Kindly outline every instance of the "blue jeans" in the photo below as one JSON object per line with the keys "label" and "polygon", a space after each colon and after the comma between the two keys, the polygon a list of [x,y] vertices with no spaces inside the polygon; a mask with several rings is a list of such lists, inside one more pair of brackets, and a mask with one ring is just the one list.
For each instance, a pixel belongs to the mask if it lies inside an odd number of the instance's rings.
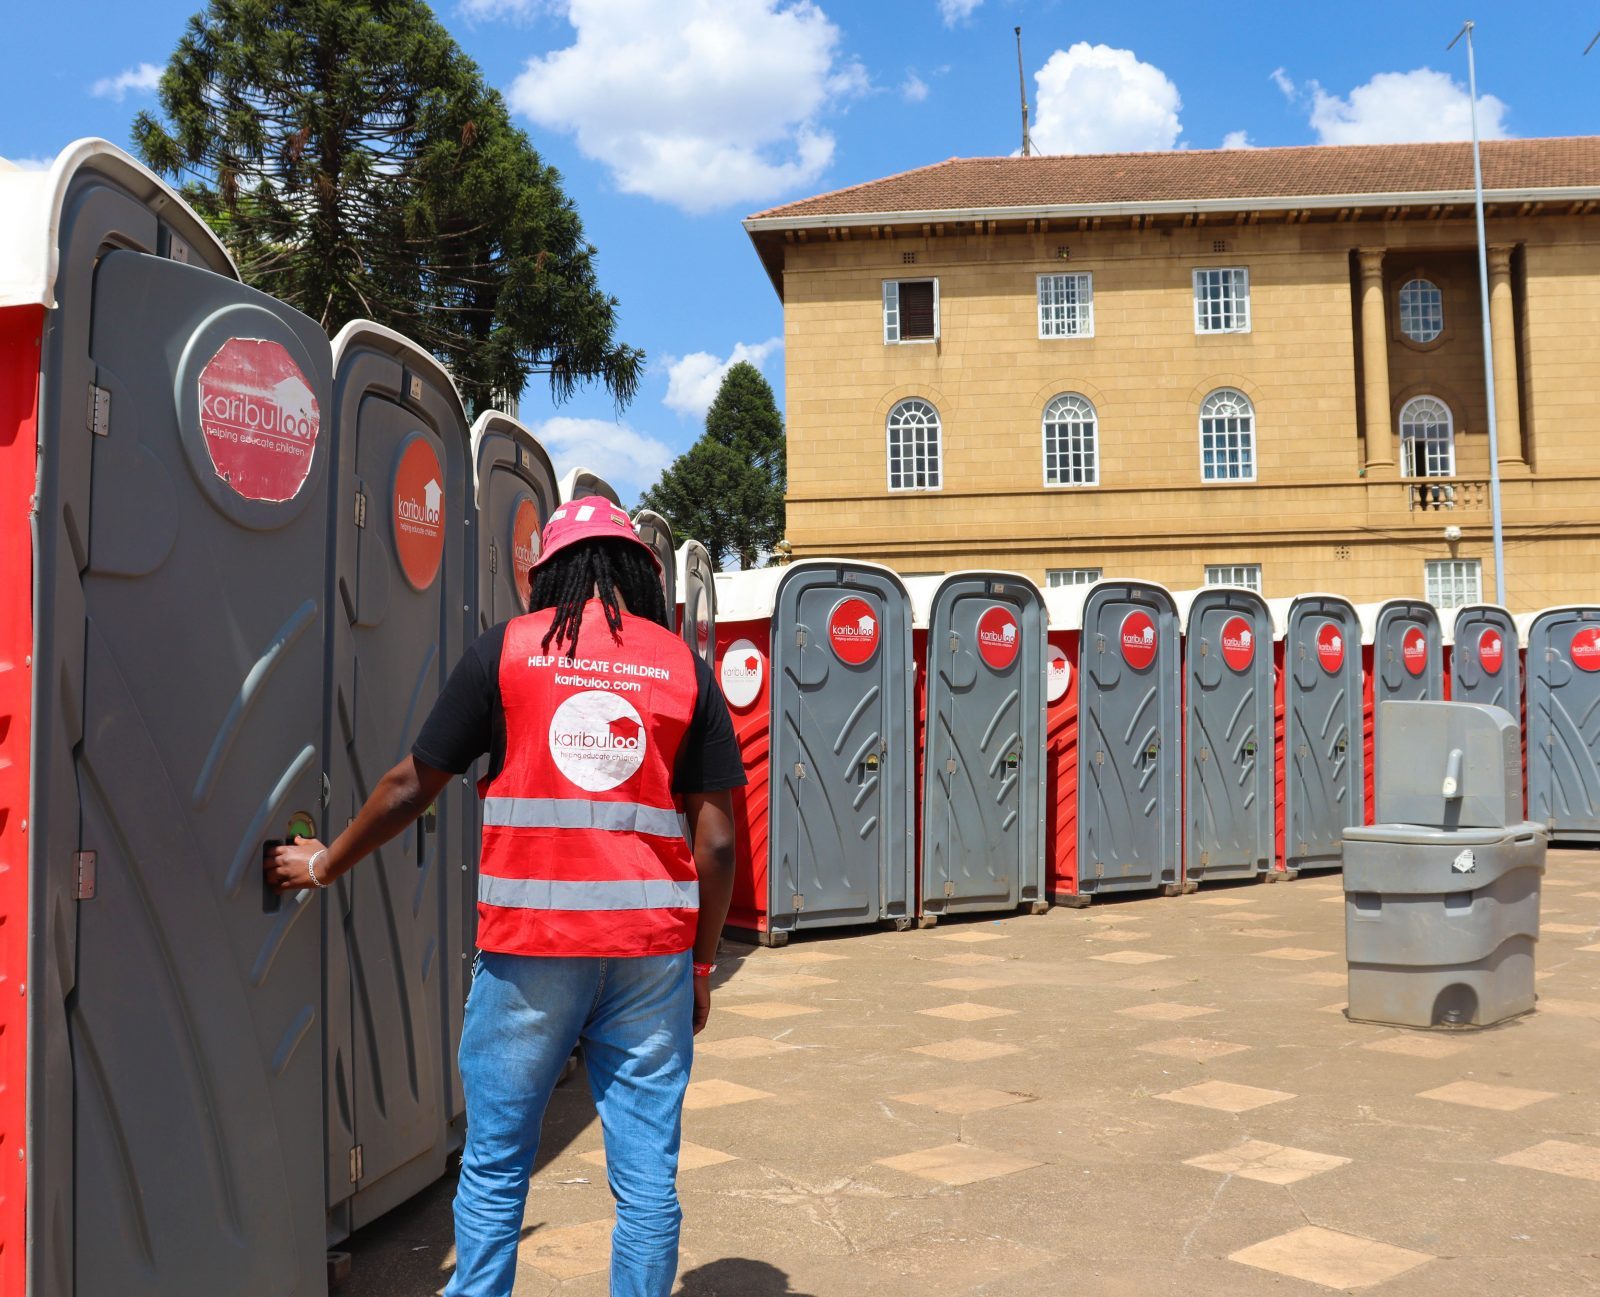
{"label": "blue jeans", "polygon": [[682,1105],[691,1065],[693,1000],[690,953],[636,958],[528,957],[483,952],[467,1003],[460,1058],[468,1125],[455,1205],[457,1267],[445,1297],[511,1297],[524,1210],[544,1112],[568,1056],[579,1041],[604,1133],[608,1182],[618,1209],[611,1250],[611,1297],[668,1297],[676,1274],[681,1213],[675,1186],[681,1136]]}

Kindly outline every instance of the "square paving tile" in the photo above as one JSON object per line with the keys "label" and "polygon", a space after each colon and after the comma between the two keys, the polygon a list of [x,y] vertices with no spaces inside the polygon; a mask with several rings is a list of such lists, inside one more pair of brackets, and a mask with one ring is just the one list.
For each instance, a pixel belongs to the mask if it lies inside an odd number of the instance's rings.
{"label": "square paving tile", "polygon": [[1102,931],[1092,931],[1084,934],[1085,940],[1111,942],[1137,941],[1147,939],[1152,935],[1147,932],[1133,930],[1121,927]]}
{"label": "square paving tile", "polygon": [[957,1038],[949,1040],[911,1048],[912,1052],[956,1062],[976,1062],[1000,1057],[1020,1052],[1017,1046],[972,1038]]}
{"label": "square paving tile", "polygon": [[1428,1254],[1314,1226],[1307,1226],[1230,1254],[1229,1260],[1335,1289],[1347,1290],[1365,1288],[1392,1279],[1435,1258]]}
{"label": "square paving tile", "polygon": [[1600,1182],[1600,1147],[1576,1144],[1558,1140],[1548,1140],[1531,1147],[1496,1159],[1500,1164],[1531,1169],[1574,1178]]}
{"label": "square paving tile", "polygon": [[1318,1153],[1258,1140],[1249,1140],[1232,1148],[1187,1160],[1186,1165],[1277,1185],[1287,1185],[1350,1164],[1351,1158]]}
{"label": "square paving tile", "polygon": [[1540,995],[1535,1006],[1539,1011],[1559,1016],[1589,1018],[1600,1020],[1600,1002],[1596,1002],[1550,998]]}
{"label": "square paving tile", "polygon": [[1237,1113],[1296,1098],[1293,1093],[1219,1081],[1210,1081],[1155,1096],[1161,1099],[1224,1112]]}
{"label": "square paving tile", "polygon": [[988,977],[968,976],[943,979],[928,983],[930,987],[962,991],[967,991],[993,989],[1011,986],[1013,982]]}
{"label": "square paving tile", "polygon": [[1112,981],[1107,985],[1147,992],[1157,992],[1193,984],[1189,979],[1163,976],[1151,973],[1143,973]]}
{"label": "square paving tile", "polygon": [[1258,938],[1277,939],[1306,935],[1305,930],[1290,930],[1271,928],[1245,928],[1239,930],[1239,935]]}
{"label": "square paving tile", "polygon": [[1239,897],[1228,895],[1220,896],[1201,896],[1192,898],[1193,904],[1199,904],[1223,907],[1230,907],[1247,905],[1255,903],[1254,898]]}
{"label": "square paving tile", "polygon": [[961,1115],[996,1109],[1030,1101],[1031,1096],[972,1085],[961,1085],[929,1091],[890,1096],[898,1101],[931,1108],[942,1113]]}
{"label": "square paving tile", "polygon": [[1143,950],[1125,950],[1090,956],[1090,958],[1097,961],[1130,965],[1153,963],[1171,958],[1171,956]]}
{"label": "square paving tile", "polygon": [[1333,952],[1295,947],[1279,947],[1271,950],[1254,952],[1257,956],[1288,961],[1308,961],[1333,957]]}
{"label": "square paving tile", "polygon": [[[679,1172],[691,1171],[736,1160],[734,1156],[684,1139],[680,1145]],[[602,1168],[606,1166],[606,1155],[603,1148],[578,1155],[581,1160]]]}
{"label": "square paving tile", "polygon": [[1361,1045],[1364,1050],[1412,1057],[1436,1059],[1452,1056],[1469,1048],[1468,1042],[1441,1035],[1406,1034],[1388,1037]]}
{"label": "square paving tile", "polygon": [[785,947],[772,962],[783,964],[802,962],[816,963],[837,961],[847,959],[846,955],[832,951],[803,947]]}
{"label": "square paving tile", "polygon": [[1496,1111],[1515,1111],[1541,1101],[1557,1097],[1555,1093],[1514,1087],[1490,1085],[1474,1081],[1464,1080],[1419,1093],[1417,1097]]}
{"label": "square paving tile", "polygon": [[1344,986],[1347,982],[1347,974],[1328,970],[1323,970],[1294,976],[1284,979],[1295,983],[1322,986]]}
{"label": "square paving tile", "polygon": [[1600,899],[1600,891],[1584,891],[1577,894],[1580,897],[1592,899]]}
{"label": "square paving tile", "polygon": [[836,984],[838,979],[813,974],[783,970],[771,972],[764,971],[750,975],[752,986],[758,982],[762,990],[779,991],[792,988],[803,988]]}
{"label": "square paving tile", "polygon": [[683,1106],[686,1111],[696,1111],[742,1103],[773,1097],[772,1093],[721,1079],[691,1082],[687,1088]]}
{"label": "square paving tile", "polygon": [[1082,913],[1085,921],[1112,925],[1122,923],[1135,923],[1141,920],[1139,916],[1132,914],[1116,913],[1104,910],[1096,910],[1092,908]]}
{"label": "square paving tile", "polygon": [[1343,1015],[1347,1016],[1346,1012],[1348,1007],[1346,1003],[1341,1002],[1333,1004],[1322,1006],[1318,1011],[1326,1013]]}
{"label": "square paving tile", "polygon": [[1196,1061],[1205,1061],[1249,1050],[1249,1046],[1228,1042],[1192,1037],[1177,1037],[1137,1046],[1140,1052],[1192,1059]]}
{"label": "square paving tile", "polygon": [[719,1006],[720,1011],[759,1020],[770,1020],[815,1013],[821,1011],[814,1007],[775,1001],[764,1001],[745,1004]]}
{"label": "square paving tile", "polygon": [[604,1219],[567,1227],[537,1229],[518,1244],[518,1254],[522,1261],[556,1280],[566,1280],[604,1271],[609,1265],[612,1220]]}
{"label": "square paving tile", "polygon": [[974,952],[964,952],[934,957],[936,961],[942,963],[961,966],[972,966],[993,964],[1006,962],[1005,957]]}
{"label": "square paving tile", "polygon": [[944,1006],[916,1011],[920,1014],[958,1021],[979,1021],[997,1017],[1015,1015],[1016,1010],[967,1002],[963,1002]]}
{"label": "square paving tile", "polygon": [[1578,948],[1580,951],[1589,952],[1600,952],[1600,943],[1595,943],[1582,946]]}
{"label": "square paving tile", "polygon": [[991,1151],[964,1144],[957,1143],[877,1160],[877,1164],[951,1186],[961,1186],[1033,1168],[1041,1164],[1013,1154]]}
{"label": "square paving tile", "polygon": [[694,1048],[695,1055],[730,1060],[744,1060],[770,1056],[795,1050],[797,1046],[759,1036],[747,1035],[724,1038],[704,1043],[696,1042]]}
{"label": "square paving tile", "polygon": [[1197,1017],[1214,1014],[1221,1011],[1215,1008],[1189,1005],[1172,1002],[1156,1002],[1122,1009],[1115,1011],[1122,1015],[1152,1021],[1181,1021]]}
{"label": "square paving tile", "polygon": [[1540,931],[1565,935],[1587,935],[1595,931],[1597,925],[1589,924],[1557,923],[1541,923]]}
{"label": "square paving tile", "polygon": [[1565,887],[1574,888],[1588,886],[1584,880],[1576,879],[1559,879],[1547,877],[1543,881],[1543,886],[1550,887]]}
{"label": "square paving tile", "polygon": [[1005,934],[989,931],[964,929],[958,931],[944,932],[935,934],[936,939],[964,943],[980,943],[1004,939]]}
{"label": "square paving tile", "polygon": [[1329,904],[1345,904],[1345,898],[1342,894],[1327,897],[1319,898],[1320,903]]}

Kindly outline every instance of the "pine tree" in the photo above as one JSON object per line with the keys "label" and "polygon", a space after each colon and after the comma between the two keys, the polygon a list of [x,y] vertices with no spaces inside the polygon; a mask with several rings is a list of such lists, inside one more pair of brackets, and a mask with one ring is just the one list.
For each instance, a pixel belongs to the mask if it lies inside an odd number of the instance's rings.
{"label": "pine tree", "polygon": [[218,231],[248,281],[317,319],[330,334],[355,317],[371,318],[405,333],[449,365],[473,413],[522,390],[528,373],[547,374],[554,398],[565,399],[582,381],[600,381],[624,404],[636,392],[644,354],[615,340],[616,301],[602,292],[577,211],[494,91],[421,0],[214,0],[193,18],[162,76],[159,94],[166,121],[141,111],[132,129],[136,150],[158,173],[183,180],[185,195]]}

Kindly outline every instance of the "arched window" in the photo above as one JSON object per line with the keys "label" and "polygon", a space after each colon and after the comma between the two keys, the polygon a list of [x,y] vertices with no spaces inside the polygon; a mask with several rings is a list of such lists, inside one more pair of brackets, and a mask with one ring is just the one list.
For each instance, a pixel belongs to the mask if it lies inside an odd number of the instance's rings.
{"label": "arched window", "polygon": [[1050,486],[1073,485],[1096,485],[1098,480],[1097,445],[1097,416],[1093,405],[1084,397],[1076,393],[1063,393],[1053,398],[1045,407],[1042,424],[1045,484]]}
{"label": "arched window", "polygon": [[941,427],[938,412],[930,403],[919,398],[911,398],[897,403],[889,412],[887,424],[888,487],[892,490],[938,489],[941,485]]}
{"label": "arched window", "polygon": [[1199,422],[1200,430],[1203,481],[1253,481],[1255,477],[1254,444],[1254,410],[1248,397],[1237,389],[1221,388],[1209,394],[1202,403]]}
{"label": "arched window", "polygon": [[1400,413],[1399,419],[1402,455],[1402,475],[1410,477],[1449,477],[1455,474],[1452,412],[1443,402],[1433,396],[1417,396],[1406,402]]}
{"label": "arched window", "polygon": [[1443,327],[1442,294],[1437,285],[1427,279],[1418,277],[1407,282],[1400,288],[1398,301],[1400,329],[1406,338],[1417,343],[1431,343],[1441,335]]}

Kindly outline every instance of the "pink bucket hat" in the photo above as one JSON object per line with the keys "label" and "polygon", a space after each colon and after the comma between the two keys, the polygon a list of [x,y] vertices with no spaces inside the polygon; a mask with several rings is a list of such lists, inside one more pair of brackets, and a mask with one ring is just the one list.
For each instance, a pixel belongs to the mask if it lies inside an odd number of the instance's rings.
{"label": "pink bucket hat", "polygon": [[566,547],[589,539],[624,539],[639,545],[650,557],[659,575],[662,571],[661,561],[653,549],[638,537],[631,520],[625,512],[602,497],[590,496],[567,502],[553,512],[542,533],[541,552],[531,569],[537,569]]}

